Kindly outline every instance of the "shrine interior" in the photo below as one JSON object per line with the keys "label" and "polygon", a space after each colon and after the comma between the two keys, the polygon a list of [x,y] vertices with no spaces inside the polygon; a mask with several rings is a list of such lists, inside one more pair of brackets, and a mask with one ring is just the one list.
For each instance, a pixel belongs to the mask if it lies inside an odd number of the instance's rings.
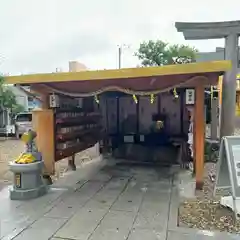
{"label": "shrine interior", "polygon": [[[119,92],[106,92],[100,95],[94,102],[95,111],[101,112],[101,123],[105,137],[102,144],[102,151],[106,153],[111,153],[114,158],[128,161],[162,165],[168,165],[175,164],[181,161],[179,158],[187,157],[189,156],[182,156],[183,152],[187,153],[187,147],[189,123],[189,112],[185,105],[185,88],[180,88],[154,95],[148,96],[139,96],[131,95]],[[185,151],[179,151],[184,144]]]}

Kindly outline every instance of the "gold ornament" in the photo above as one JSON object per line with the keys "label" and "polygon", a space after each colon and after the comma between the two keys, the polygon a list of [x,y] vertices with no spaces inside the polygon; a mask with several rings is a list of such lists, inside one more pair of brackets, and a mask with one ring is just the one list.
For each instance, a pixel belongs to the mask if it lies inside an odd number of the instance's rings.
{"label": "gold ornament", "polygon": [[136,104],[138,103],[138,99],[134,93],[133,95],[133,99]]}
{"label": "gold ornament", "polygon": [[95,95],[94,98],[96,103],[99,104],[100,102],[97,95]]}
{"label": "gold ornament", "polygon": [[79,94],[65,92],[54,88],[47,85],[48,84],[43,84],[45,87],[53,92],[73,97],[89,97],[97,95],[101,95],[100,94],[105,92],[116,91],[131,95],[142,96],[148,96],[152,94],[156,95],[160,93],[167,92],[174,88],[184,86],[189,83],[195,81],[195,79],[198,77],[194,77],[192,78],[179,84],[177,84],[173,86],[162,89],[155,90],[151,91],[136,91],[129,89],[124,88],[117,86],[108,86],[98,90],[94,92],[83,93],[79,93]]}
{"label": "gold ornament", "polygon": [[179,97],[177,92],[175,87],[173,90],[174,98],[178,98]]}
{"label": "gold ornament", "polygon": [[151,94],[150,96],[150,100],[151,104],[153,104],[155,99],[154,94]]}

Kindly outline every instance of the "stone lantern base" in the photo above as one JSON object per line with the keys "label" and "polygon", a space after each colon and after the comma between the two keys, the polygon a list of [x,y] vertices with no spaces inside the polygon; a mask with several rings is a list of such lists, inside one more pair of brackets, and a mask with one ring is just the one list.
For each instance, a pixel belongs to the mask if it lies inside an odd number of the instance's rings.
{"label": "stone lantern base", "polygon": [[10,190],[10,199],[13,200],[25,200],[39,197],[47,193],[48,188],[44,183],[42,177],[42,173],[43,167],[44,165],[42,161],[32,163],[28,164],[17,164],[13,162],[9,164],[10,170],[11,171],[12,171],[14,175],[14,180],[12,188]]}

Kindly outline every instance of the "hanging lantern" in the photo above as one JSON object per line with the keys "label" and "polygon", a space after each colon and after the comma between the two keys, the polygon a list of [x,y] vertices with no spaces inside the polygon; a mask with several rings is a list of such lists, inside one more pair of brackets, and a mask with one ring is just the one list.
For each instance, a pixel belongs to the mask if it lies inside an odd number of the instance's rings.
{"label": "hanging lantern", "polygon": [[155,99],[154,94],[151,94],[150,96],[150,100],[151,104],[153,104]]}
{"label": "hanging lantern", "polygon": [[134,102],[137,104],[138,103],[138,99],[134,93],[133,98]]}
{"label": "hanging lantern", "polygon": [[97,95],[95,95],[94,98],[96,103],[99,104],[100,101],[99,100]]}

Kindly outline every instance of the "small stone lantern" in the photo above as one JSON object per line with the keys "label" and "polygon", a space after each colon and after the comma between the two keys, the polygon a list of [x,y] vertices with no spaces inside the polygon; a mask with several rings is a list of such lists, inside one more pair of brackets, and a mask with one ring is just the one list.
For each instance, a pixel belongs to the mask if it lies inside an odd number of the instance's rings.
{"label": "small stone lantern", "polygon": [[44,165],[41,155],[38,151],[34,140],[36,137],[36,133],[31,130],[22,135],[22,141],[26,144],[26,148],[25,152],[20,155],[18,159],[13,162],[9,163],[10,170],[14,175],[14,179],[12,188],[10,190],[10,200],[25,200],[39,197],[47,193],[47,187],[44,183],[42,177],[42,173]]}

